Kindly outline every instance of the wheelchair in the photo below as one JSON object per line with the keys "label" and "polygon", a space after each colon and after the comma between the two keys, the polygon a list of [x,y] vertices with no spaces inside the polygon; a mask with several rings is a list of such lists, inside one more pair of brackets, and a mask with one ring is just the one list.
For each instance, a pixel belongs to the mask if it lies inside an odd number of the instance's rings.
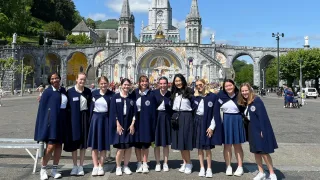
{"label": "wheelchair", "polygon": [[[295,97],[292,101],[292,102],[288,102],[287,101],[286,108],[295,108],[299,109],[301,105],[300,104],[298,100],[299,99],[295,99]],[[290,103],[291,103],[291,107],[290,104]]]}

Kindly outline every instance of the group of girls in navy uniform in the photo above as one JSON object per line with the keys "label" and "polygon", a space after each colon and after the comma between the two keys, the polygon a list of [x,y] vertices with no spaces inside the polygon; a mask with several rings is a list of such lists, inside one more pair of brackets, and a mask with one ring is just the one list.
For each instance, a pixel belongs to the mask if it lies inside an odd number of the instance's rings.
{"label": "group of girls in navy uniform", "polygon": [[[74,166],[71,171],[71,175],[84,175],[83,166],[85,151],[88,147],[92,149],[92,156],[94,167],[92,171],[93,176],[104,175],[103,164],[106,150],[110,150],[110,145],[117,149],[116,160],[116,175],[132,174],[128,164],[131,157],[132,146],[134,147],[137,160],[136,173],[149,173],[148,159],[149,149],[153,141],[155,146],[154,150],[156,161],[155,171],[169,171],[168,161],[170,144],[172,149],[180,151],[183,162],[178,171],[188,174],[192,173],[193,167],[190,156],[190,150],[198,149],[200,168],[199,177],[212,177],[211,163],[212,159],[211,149],[218,145],[224,144],[224,156],[226,164],[226,175],[242,176],[243,172],[243,152],[241,144],[249,140],[251,152],[255,154],[260,173],[255,178],[256,180],[266,178],[262,168],[262,157],[265,161],[270,171],[270,178],[276,178],[269,153],[273,153],[277,146],[276,140],[264,106],[261,100],[253,95],[252,91],[247,92],[251,87],[247,84],[241,86],[240,93],[232,80],[226,80],[223,85],[223,90],[216,95],[210,92],[204,80],[197,80],[195,91],[188,87],[185,77],[179,73],[174,76],[171,91],[168,91],[168,79],[164,77],[159,78],[159,89],[153,91],[149,90],[149,78],[143,75],[139,79],[139,87],[131,92],[132,82],[126,78],[121,80],[121,91],[116,94],[108,90],[109,83],[107,78],[103,76],[98,79],[99,89],[92,92],[84,86],[86,78],[85,73],[79,73],[76,80],[77,84],[66,92],[64,88],[60,87],[60,76],[54,72],[47,80],[52,85],[45,90],[40,101],[35,132],[35,140],[47,142],[47,148],[42,163],[42,168],[40,174],[40,179],[47,179],[46,166],[54,151],[54,164],[51,175],[56,179],[62,176],[56,169],[61,155],[62,143],[64,143],[64,150],[72,153]],[[233,145],[238,163],[238,169],[233,173],[231,166],[232,147]],[[249,121],[248,138],[243,123],[243,116]],[[160,164],[160,147],[163,147],[163,165]],[[77,164],[77,149],[80,149],[80,165]],[[206,152],[207,170],[204,166],[204,152]]]}

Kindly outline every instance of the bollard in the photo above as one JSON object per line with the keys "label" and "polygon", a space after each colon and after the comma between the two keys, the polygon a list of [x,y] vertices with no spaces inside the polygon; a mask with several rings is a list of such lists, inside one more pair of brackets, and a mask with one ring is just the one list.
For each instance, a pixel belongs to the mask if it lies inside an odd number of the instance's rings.
{"label": "bollard", "polygon": [[38,143],[40,144],[39,155],[40,158],[44,156],[44,143],[45,142],[41,141]]}

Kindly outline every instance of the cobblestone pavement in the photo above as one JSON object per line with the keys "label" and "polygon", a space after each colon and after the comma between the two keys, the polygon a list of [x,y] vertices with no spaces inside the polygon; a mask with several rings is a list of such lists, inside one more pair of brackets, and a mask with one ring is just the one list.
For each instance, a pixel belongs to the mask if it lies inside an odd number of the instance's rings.
{"label": "cobblestone pavement", "polygon": [[[319,179],[320,173],[320,138],[320,122],[319,100],[310,99],[309,103],[300,109],[287,109],[283,108],[283,100],[273,96],[263,98],[269,114],[279,145],[279,149],[272,155],[278,179],[288,179],[292,180],[309,179]],[[92,163],[89,149],[87,153],[85,169],[86,175],[82,177],[69,177],[72,161],[69,153],[64,152],[60,164],[61,171],[64,179],[154,179],[198,179],[199,165],[197,158],[197,151],[193,150],[191,155],[193,160],[194,171],[191,175],[187,175],[177,172],[181,162],[180,153],[171,151],[169,160],[170,172],[167,173],[163,172],[158,173],[154,171],[155,163],[152,149],[150,149],[150,161],[149,165],[151,170],[149,174],[134,174],[130,176],[125,176],[119,177],[115,176],[115,166],[114,161],[105,165],[106,175],[103,177],[91,177],[91,173]],[[4,106],[0,108],[0,138],[33,138],[33,133],[36,114],[38,103],[35,96],[20,97],[4,98],[3,101]],[[25,150],[19,149],[0,149],[0,179],[39,179],[39,172],[32,176],[32,160],[28,155]],[[222,147],[217,147],[212,151],[213,155],[213,167],[214,179],[252,179],[256,171],[256,167],[253,156],[248,149],[248,144],[243,145],[245,154],[244,163],[245,173],[241,178],[235,177],[228,177],[224,175],[225,167],[222,152]],[[130,165],[131,171],[135,170],[135,157],[133,152]],[[233,157],[233,168],[236,169],[236,162]],[[112,155],[115,153],[113,148]]]}

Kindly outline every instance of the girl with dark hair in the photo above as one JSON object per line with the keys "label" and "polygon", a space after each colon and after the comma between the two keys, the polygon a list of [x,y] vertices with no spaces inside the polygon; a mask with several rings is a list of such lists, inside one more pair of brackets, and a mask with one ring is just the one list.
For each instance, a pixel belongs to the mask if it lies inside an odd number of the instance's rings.
{"label": "girl with dark hair", "polygon": [[172,108],[174,112],[172,118],[177,119],[173,125],[172,130],[172,144],[171,148],[176,150],[180,150],[183,161],[183,163],[179,171],[187,174],[191,174],[193,165],[192,167],[190,156],[190,151],[193,150],[193,116],[192,112],[193,92],[191,88],[187,87],[187,83],[185,77],[181,74],[176,74],[173,79],[171,95]]}
{"label": "girl with dark hair", "polygon": [[135,137],[135,143],[134,143],[137,160],[137,167],[136,172],[141,173],[148,173],[149,171],[147,162],[148,162],[149,147],[154,140],[155,133],[156,110],[156,102],[155,98],[153,94],[149,88],[149,80],[147,76],[142,75],[139,79],[139,87],[134,92],[136,98],[136,102],[135,119],[138,121],[135,125],[136,130]]}
{"label": "girl with dark hair", "polygon": [[46,151],[42,161],[42,167],[40,173],[40,179],[49,179],[46,170],[46,166],[52,155],[54,152],[53,161],[53,168],[50,175],[54,178],[60,178],[61,174],[57,170],[57,169],[61,155],[62,148],[63,138],[65,127],[64,123],[67,119],[67,112],[66,110],[68,101],[65,88],[61,87],[60,84],[61,78],[57,73],[53,73],[48,76],[48,81],[50,85],[43,93],[40,102],[36,121],[34,137],[34,141],[41,141],[46,143],[47,145]]}
{"label": "girl with dark hair", "polygon": [[169,171],[168,163],[169,151],[169,146],[171,143],[171,125],[170,121],[172,112],[171,103],[170,99],[171,93],[168,89],[168,79],[165,77],[161,77],[159,80],[159,89],[153,91],[156,99],[157,117],[155,133],[155,146],[154,150],[156,162],[155,172],[160,172],[161,170],[160,157],[160,148],[162,145],[163,149],[163,154],[164,158],[163,167],[163,171],[165,172]]}
{"label": "girl with dark hair", "polygon": [[262,158],[263,158],[269,170],[270,174],[268,179],[272,180],[276,180],[278,178],[274,172],[272,160],[270,153],[274,153],[274,150],[278,148],[278,147],[271,123],[268,116],[265,106],[261,99],[255,95],[249,83],[245,83],[240,86],[241,94],[239,93],[239,97],[238,101],[239,105],[245,108],[244,114],[247,121],[249,121],[249,138],[250,152],[254,153],[256,162],[257,163],[259,172],[253,180],[262,180],[266,179],[266,175],[263,168],[262,162]]}
{"label": "girl with dark hair", "polygon": [[[133,174],[128,166],[131,155],[131,150],[134,142],[135,124],[134,111],[135,107],[134,100],[134,95],[129,93],[131,86],[131,81],[125,77],[121,82],[121,89],[120,93],[114,94],[111,100],[110,109],[110,141],[114,148],[117,148],[116,159],[116,175],[121,176],[123,172],[128,175]],[[121,163],[124,158],[124,165],[122,169]]]}
{"label": "girl with dark hair", "polygon": [[[221,121],[221,117],[222,118],[224,133],[224,137],[223,141],[224,147],[224,157],[226,164],[226,175],[229,176],[235,175],[236,176],[242,176],[244,172],[243,169],[243,150],[241,144],[246,141],[245,132],[241,112],[242,109],[239,109],[237,101],[237,98],[239,90],[235,85],[234,81],[230,79],[224,80],[223,87],[222,85],[223,90],[218,93],[218,105],[220,106],[222,113],[222,117],[220,116],[216,117]],[[233,173],[231,165],[232,153],[232,145],[234,148],[235,154],[238,164],[237,170]]]}
{"label": "girl with dark hair", "polygon": [[[92,101],[90,109],[90,113],[91,119],[89,134],[88,141],[88,147],[92,147],[92,156],[94,167],[92,172],[92,176],[100,176],[104,175],[104,171],[103,167],[106,154],[106,150],[110,150],[109,127],[109,121],[110,101],[114,93],[108,90],[109,83],[108,79],[104,76],[98,78],[98,84],[100,87],[100,89],[97,89],[92,92]],[[100,157],[98,156],[98,152],[100,152]]]}
{"label": "girl with dark hair", "polygon": [[[195,108],[194,128],[194,148],[198,148],[198,153],[200,165],[200,171],[198,175],[201,177],[212,177],[212,171],[211,167],[212,155],[211,150],[217,145],[222,145],[222,123],[219,118],[220,114],[220,107],[217,103],[218,97],[214,94],[210,92],[208,87],[204,79],[196,80],[196,88],[194,104]],[[205,171],[204,162],[204,151],[206,151],[207,163],[207,171]]]}
{"label": "girl with dark hair", "polygon": [[[67,91],[69,109],[70,113],[70,118],[67,122],[68,130],[67,139],[64,148],[65,152],[72,152],[72,157],[74,165],[70,174],[70,175],[75,176],[73,175],[83,176],[84,174],[83,166],[85,154],[87,148],[88,142],[88,137],[90,122],[90,118],[89,109],[91,104],[92,98],[92,94],[89,88],[85,87],[86,77],[85,73],[80,72],[76,78],[76,85]],[[80,151],[80,166],[77,165],[77,152],[78,148]]]}

